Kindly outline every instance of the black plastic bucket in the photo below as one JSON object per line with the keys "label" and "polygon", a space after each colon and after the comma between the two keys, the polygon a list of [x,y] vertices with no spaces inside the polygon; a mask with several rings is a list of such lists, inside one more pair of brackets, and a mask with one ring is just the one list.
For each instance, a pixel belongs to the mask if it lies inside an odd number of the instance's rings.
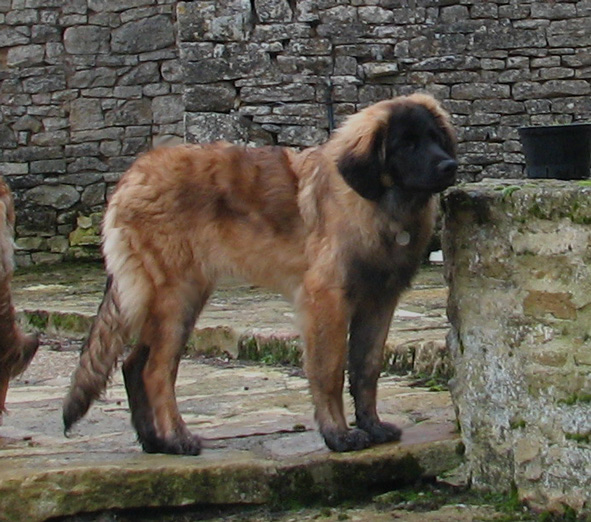
{"label": "black plastic bucket", "polygon": [[518,129],[526,161],[526,172],[528,178],[548,178],[568,180],[589,178],[591,171],[591,123],[582,123],[580,124],[524,127]]}

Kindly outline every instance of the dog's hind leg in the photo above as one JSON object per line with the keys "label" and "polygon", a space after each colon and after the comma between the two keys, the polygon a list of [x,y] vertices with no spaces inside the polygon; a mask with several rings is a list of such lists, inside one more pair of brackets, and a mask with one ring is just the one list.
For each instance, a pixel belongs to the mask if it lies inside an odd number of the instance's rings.
{"label": "dog's hind leg", "polygon": [[344,375],[346,360],[346,343],[348,327],[347,303],[342,289],[308,282],[304,287],[299,304],[305,344],[305,371],[309,381],[311,393],[315,407],[315,417],[327,446],[334,451],[349,451],[362,449],[370,446],[370,439],[367,433],[358,429],[349,430],[344,414],[343,397]]}
{"label": "dog's hind leg", "polygon": [[383,355],[384,347],[395,306],[395,302],[386,301],[377,299],[365,299],[358,303],[352,317],[349,336],[349,370],[350,390],[355,402],[356,418],[357,427],[368,433],[373,444],[399,440],[401,435],[401,430],[395,425],[380,421],[377,411],[377,382],[383,366]]}
{"label": "dog's hind leg", "polygon": [[190,299],[184,299],[170,289],[157,292],[157,296],[152,304],[140,335],[139,343],[124,363],[123,368],[124,379],[132,415],[132,421],[144,450],[149,453],[161,453],[195,455],[200,454],[201,444],[199,437],[192,435],[186,426],[178,410],[175,392],[175,385],[181,354],[198,315],[205,303],[211,291],[201,292]]}

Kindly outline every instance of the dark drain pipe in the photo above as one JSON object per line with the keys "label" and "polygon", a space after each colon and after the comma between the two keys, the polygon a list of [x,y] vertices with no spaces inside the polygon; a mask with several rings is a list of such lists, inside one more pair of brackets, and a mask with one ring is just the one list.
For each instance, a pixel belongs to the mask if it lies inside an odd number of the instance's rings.
{"label": "dark drain pipe", "polygon": [[327,90],[327,94],[325,103],[326,107],[329,133],[331,133],[335,129],[334,108],[333,90],[334,86],[331,79],[327,78],[326,82]]}

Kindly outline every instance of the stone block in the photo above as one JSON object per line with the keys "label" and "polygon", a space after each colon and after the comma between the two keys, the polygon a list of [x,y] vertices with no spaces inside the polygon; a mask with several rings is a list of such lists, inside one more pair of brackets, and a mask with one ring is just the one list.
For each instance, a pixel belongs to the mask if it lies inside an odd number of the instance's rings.
{"label": "stone block", "polygon": [[587,201],[591,193],[587,182],[566,182],[546,180],[487,181],[450,190],[446,197],[443,240],[447,277],[450,287],[448,314],[452,326],[448,341],[455,372],[450,388],[459,416],[469,469],[474,486],[499,491],[516,486],[520,498],[533,502],[538,509],[556,509],[558,500],[578,511],[587,512],[591,501],[591,480],[587,471],[591,465],[587,434],[591,432],[591,406],[587,393],[591,377],[588,353],[588,337],[591,326],[591,271],[589,263],[590,222]]}
{"label": "stone block", "polygon": [[397,63],[393,62],[368,62],[361,65],[366,78],[369,80],[386,77],[394,76],[399,73],[399,68]]}
{"label": "stone block", "polygon": [[166,96],[160,96],[153,99],[152,104],[153,123],[159,124],[177,122],[183,120],[184,110],[185,109],[182,96],[178,95],[170,95]]}
{"label": "stone block", "polygon": [[0,124],[0,146],[3,148],[12,148],[12,149],[16,148],[18,144],[17,135],[9,126],[4,124]]}
{"label": "stone block", "polygon": [[32,174],[58,174],[66,172],[66,161],[63,159],[49,159],[45,160],[32,161],[30,164],[30,169],[29,169]]}
{"label": "stone block", "polygon": [[287,22],[291,21],[293,15],[290,3],[286,0],[254,0],[253,7],[259,21],[264,23],[269,22]]}
{"label": "stone block", "polygon": [[210,111],[215,112],[227,112],[234,108],[237,98],[237,89],[229,82],[225,83],[189,86],[185,89],[184,98],[185,107],[187,111],[192,112]]}
{"label": "stone block", "polygon": [[22,67],[35,65],[43,63],[43,59],[45,54],[45,48],[41,45],[25,45],[23,46],[18,46],[12,47],[8,50],[6,63],[10,67]]}
{"label": "stone block", "polygon": [[19,27],[15,28],[9,27],[4,26],[0,34],[0,48],[5,47],[11,47],[19,45],[25,45],[29,44],[29,36],[30,32],[29,28],[25,27]]}
{"label": "stone block", "polygon": [[396,21],[395,12],[391,9],[387,9],[377,6],[360,6],[357,11],[359,20],[365,23],[379,25],[387,25]]}
{"label": "stone block", "polygon": [[81,203],[89,207],[93,207],[101,205],[104,205],[106,201],[105,197],[106,193],[106,183],[97,183],[87,186],[83,191],[81,195]]}
{"label": "stone block", "polygon": [[145,62],[138,65],[122,76],[119,80],[118,85],[136,85],[154,83],[159,81],[160,79],[158,64],[154,62]]}
{"label": "stone block", "polygon": [[114,86],[117,80],[117,74],[115,70],[107,67],[99,67],[93,69],[77,71],[68,77],[68,86],[71,88],[83,88],[106,87],[110,87]]}
{"label": "stone block", "polygon": [[216,46],[213,58],[186,63],[184,67],[184,81],[189,84],[213,83],[228,80],[235,80],[242,77],[249,78],[259,77],[267,72],[270,66],[270,58],[261,45],[249,43],[228,43],[230,44]]}
{"label": "stone block", "polygon": [[71,102],[69,119],[71,128],[74,131],[90,129],[97,129],[105,126],[105,122],[102,107],[101,99],[85,98],[79,98]]}
{"label": "stone block", "polygon": [[121,126],[138,125],[151,124],[153,119],[151,100],[146,99],[126,101],[116,108],[111,111],[106,112],[105,117],[105,121],[108,126]]}
{"label": "stone block", "polygon": [[161,66],[160,70],[162,77],[166,82],[177,83],[181,83],[183,76],[182,66],[180,61],[176,59],[172,59],[164,62]]}
{"label": "stone block", "polygon": [[224,16],[217,16],[212,19],[209,24],[208,30],[205,38],[220,42],[235,42],[246,41],[249,33],[251,16],[249,12],[244,13],[234,13]]}
{"label": "stone block", "polygon": [[307,147],[319,145],[325,142],[328,137],[328,133],[326,129],[322,129],[315,126],[294,125],[290,126],[283,126],[278,136],[278,143],[291,146]]}
{"label": "stone block", "polygon": [[88,26],[83,25],[68,27],[64,32],[63,42],[67,53],[78,55],[90,55],[98,53],[102,44],[109,41],[110,35],[109,29],[105,27],[95,26]]}
{"label": "stone block", "polygon": [[[137,85],[133,85],[127,86],[117,85],[113,90],[114,97],[125,100],[138,100],[142,99],[143,91],[141,86]],[[114,105],[108,108],[112,108],[115,104]]]}
{"label": "stone block", "polygon": [[178,30],[179,39],[183,42],[203,41],[208,28],[208,21],[216,16],[215,4],[203,2],[179,2],[177,6]]}
{"label": "stone block", "polygon": [[511,28],[499,25],[494,25],[483,30],[478,30],[474,32],[473,48],[481,50],[502,49],[537,48],[547,47],[546,32],[542,29],[515,30]]}
{"label": "stone block", "polygon": [[290,41],[286,50],[290,54],[297,56],[307,55],[312,56],[316,56],[329,55],[332,51],[333,47],[330,39],[322,38],[318,38],[314,39],[295,39]]}
{"label": "stone block", "polygon": [[329,77],[334,67],[331,57],[327,56],[277,56],[278,71],[286,75],[295,75],[296,77],[315,76],[320,76],[324,78]]}
{"label": "stone block", "polygon": [[42,237],[36,236],[30,237],[20,237],[15,241],[15,245],[18,250],[31,251],[38,251],[46,248],[47,244],[47,239]]}
{"label": "stone block", "polygon": [[207,143],[220,140],[225,140],[236,143],[239,142],[247,142],[249,135],[249,122],[237,114],[203,113],[187,113],[185,118],[186,128],[186,136],[187,140],[193,143]]}
{"label": "stone block", "polygon": [[46,146],[51,146],[66,145],[69,140],[69,135],[68,131],[64,130],[56,130],[54,131],[42,132],[32,135],[29,141],[31,145]]}
{"label": "stone block", "polygon": [[193,330],[187,343],[187,355],[193,357],[202,355],[217,356],[229,356],[235,360],[238,356],[238,347],[240,336],[238,332],[229,327],[220,326],[214,327],[199,328]]}
{"label": "stone block", "polygon": [[67,238],[63,236],[55,236],[48,239],[47,244],[49,248],[49,251],[53,253],[64,254],[68,251],[69,247],[69,242]]}
{"label": "stone block", "polygon": [[59,210],[63,210],[71,207],[80,200],[80,194],[75,188],[69,185],[57,184],[59,185],[43,185],[32,188],[25,193],[25,199],[28,203],[32,203],[38,205],[52,207]]}
{"label": "stone block", "polygon": [[511,90],[509,86],[505,85],[492,85],[485,83],[473,83],[469,84],[461,84],[452,86],[451,95],[452,99],[469,100],[496,99],[510,99]]}
{"label": "stone block", "polygon": [[99,146],[98,142],[90,142],[88,143],[74,144],[70,144],[66,145],[65,150],[65,155],[71,159],[79,157],[88,156],[98,156],[99,150]]}
{"label": "stone block", "polygon": [[46,93],[64,90],[66,87],[66,79],[63,71],[58,71],[54,70],[52,71],[47,71],[47,73],[39,76],[33,76],[25,79],[22,83],[24,92],[30,94]]}
{"label": "stone block", "polygon": [[116,53],[129,54],[134,54],[162,49],[174,44],[175,38],[174,30],[170,16],[159,15],[148,18],[129,22],[111,32],[111,50]]}
{"label": "stone block", "polygon": [[283,102],[287,101],[292,102],[308,102],[315,99],[315,90],[312,85],[302,84],[289,84],[284,86],[272,87],[243,87],[240,93],[243,101],[249,103]]}
{"label": "stone block", "polygon": [[454,5],[450,6],[442,7],[440,11],[440,17],[442,22],[447,23],[454,23],[460,20],[465,20],[470,18],[468,7],[464,5]]}

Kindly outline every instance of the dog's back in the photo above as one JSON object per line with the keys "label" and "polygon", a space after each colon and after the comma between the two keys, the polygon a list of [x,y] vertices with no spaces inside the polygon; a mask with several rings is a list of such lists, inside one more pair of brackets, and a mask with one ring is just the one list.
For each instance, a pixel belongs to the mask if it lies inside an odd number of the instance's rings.
{"label": "dog's back", "polygon": [[[125,175],[111,201],[105,217],[103,232],[107,272],[117,280],[122,294],[135,294],[134,300],[147,301],[150,287],[153,291],[167,280],[180,278],[197,269],[192,278],[205,284],[213,284],[221,274],[232,273],[246,276],[255,283],[272,287],[285,293],[292,292],[294,284],[289,277],[299,279],[304,269],[303,244],[305,237],[297,199],[299,181],[292,167],[289,152],[280,148],[248,148],[219,143],[206,146],[181,146],[155,150],[141,157]],[[142,305],[122,302],[123,309],[130,311]],[[281,278],[272,279],[278,265],[283,267]]]}

